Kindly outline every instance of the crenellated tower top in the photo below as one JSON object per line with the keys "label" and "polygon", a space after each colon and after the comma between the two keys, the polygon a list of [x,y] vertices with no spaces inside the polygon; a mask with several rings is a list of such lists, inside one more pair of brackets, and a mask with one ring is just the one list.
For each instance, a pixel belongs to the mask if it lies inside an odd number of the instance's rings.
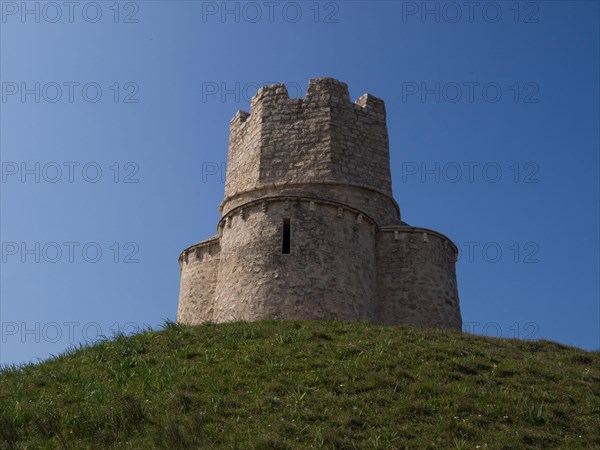
{"label": "crenellated tower top", "polygon": [[310,80],[305,98],[290,98],[284,83],[261,87],[252,99],[250,112],[238,111],[231,121],[225,198],[221,206],[222,213],[246,200],[252,200],[263,195],[308,195],[348,203],[359,210],[368,205],[366,212],[382,225],[399,222],[399,209],[392,197],[388,136],[384,101],[369,94],[363,94],[355,103],[351,102],[347,85],[332,78],[317,78]]}

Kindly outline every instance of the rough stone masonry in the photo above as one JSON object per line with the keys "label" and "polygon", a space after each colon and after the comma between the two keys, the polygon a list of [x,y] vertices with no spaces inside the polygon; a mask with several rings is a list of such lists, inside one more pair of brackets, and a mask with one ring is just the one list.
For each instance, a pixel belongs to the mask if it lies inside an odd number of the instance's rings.
{"label": "rough stone masonry", "polygon": [[401,220],[399,207],[392,194],[388,137],[384,101],[366,93],[352,104],[346,84],[330,78],[311,79],[305,98],[289,98],[285,84],[262,87],[251,100],[251,113],[239,111],[231,121],[225,191],[216,236],[185,249],[179,257],[181,280],[177,320],[184,324],[271,319],[368,321],[392,325],[405,324],[460,329],[462,325],[455,270],[457,248],[447,237],[435,231],[410,226]]}

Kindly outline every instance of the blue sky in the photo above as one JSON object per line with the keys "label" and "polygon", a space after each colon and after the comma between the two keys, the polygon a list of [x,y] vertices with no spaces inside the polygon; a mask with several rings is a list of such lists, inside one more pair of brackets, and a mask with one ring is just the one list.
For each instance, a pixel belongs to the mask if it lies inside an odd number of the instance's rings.
{"label": "blue sky", "polygon": [[462,249],[457,268],[462,313],[466,331],[494,336],[549,339],[589,349],[599,349],[599,7],[597,2],[484,2],[471,8],[460,2],[345,2],[247,2],[140,1],[132,2],[84,2],[71,11],[64,3],[3,2],[0,35],[2,96],[0,134],[2,170],[1,197],[0,364],[32,362],[120,329],[127,332],[175,319],[179,284],[178,254],[183,248],[215,234],[223,192],[229,121],[238,109],[249,110],[249,99],[259,84],[286,82],[291,95],[303,96],[310,77],[332,76],[346,82],[354,100],[367,91],[386,100],[394,194],[408,223],[441,231]]}

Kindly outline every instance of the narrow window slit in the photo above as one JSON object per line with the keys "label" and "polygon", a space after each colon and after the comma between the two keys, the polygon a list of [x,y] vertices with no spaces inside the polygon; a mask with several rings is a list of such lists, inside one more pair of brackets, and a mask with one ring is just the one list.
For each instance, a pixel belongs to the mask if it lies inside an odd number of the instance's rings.
{"label": "narrow window slit", "polygon": [[289,218],[284,218],[283,221],[282,244],[282,254],[289,254],[290,252],[291,241],[290,220]]}

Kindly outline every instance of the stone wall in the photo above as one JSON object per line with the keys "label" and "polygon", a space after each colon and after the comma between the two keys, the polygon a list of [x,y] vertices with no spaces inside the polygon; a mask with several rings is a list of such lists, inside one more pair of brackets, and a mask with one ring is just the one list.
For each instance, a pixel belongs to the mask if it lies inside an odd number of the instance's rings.
{"label": "stone wall", "polygon": [[[390,225],[399,217],[399,209],[392,197],[388,137],[384,102],[366,93],[353,104],[350,100],[347,85],[336,80],[324,78],[310,80],[305,98],[290,99],[284,84],[262,87],[252,99],[250,113],[238,112],[230,124],[229,153],[225,197],[222,207],[223,215],[231,208],[228,204],[251,192],[257,195],[272,187],[292,189],[320,198],[344,201],[348,191],[355,190],[354,194],[367,208],[369,199],[374,198],[371,204],[377,204],[369,214]],[[355,193],[360,187],[366,188],[366,192]]]}
{"label": "stone wall", "polygon": [[347,205],[351,205],[373,219],[379,224],[396,225],[401,224],[399,208],[393,198],[383,194],[378,191],[361,186],[329,182],[301,184],[297,183],[279,184],[264,186],[229,197],[222,210],[223,215],[228,214],[231,210],[239,207],[246,203],[275,196],[283,197],[290,196],[299,196],[310,197],[314,199],[335,202]]}
{"label": "stone wall", "polygon": [[[290,198],[285,201],[279,199],[257,202],[231,212],[221,223],[221,255],[216,292],[213,318],[217,322],[240,320],[257,320],[269,318],[304,319],[376,320],[375,224],[358,213],[334,204],[326,204],[306,198]],[[290,254],[282,254],[283,218],[290,219],[291,235]]]}
{"label": "stone wall", "polygon": [[[448,238],[434,231],[411,227],[401,220],[399,207],[392,195],[385,107],[381,100],[366,93],[352,104],[346,83],[331,79],[315,79],[310,81],[306,97],[291,100],[284,85],[262,87],[252,99],[250,113],[239,111],[230,123],[229,149],[225,191],[217,237],[186,249],[180,257],[181,281],[178,321],[191,324],[207,321],[217,322],[281,318],[290,319],[327,319],[381,322],[387,324],[410,324],[460,329],[461,319],[454,265],[457,249]],[[282,252],[284,218],[290,221],[291,232],[290,253]]]}
{"label": "stone wall", "polygon": [[461,329],[462,323],[460,312],[455,269],[455,263],[457,255],[457,248],[448,238],[434,231],[420,228],[404,227],[391,227],[380,230],[377,236],[377,262],[379,306],[381,323],[393,325],[400,324],[409,324],[435,327]]}
{"label": "stone wall", "polygon": [[180,288],[177,321],[184,323],[199,323],[213,320],[213,308],[220,258],[220,244],[218,236],[212,238],[195,245],[183,251],[179,258],[180,274]]}

